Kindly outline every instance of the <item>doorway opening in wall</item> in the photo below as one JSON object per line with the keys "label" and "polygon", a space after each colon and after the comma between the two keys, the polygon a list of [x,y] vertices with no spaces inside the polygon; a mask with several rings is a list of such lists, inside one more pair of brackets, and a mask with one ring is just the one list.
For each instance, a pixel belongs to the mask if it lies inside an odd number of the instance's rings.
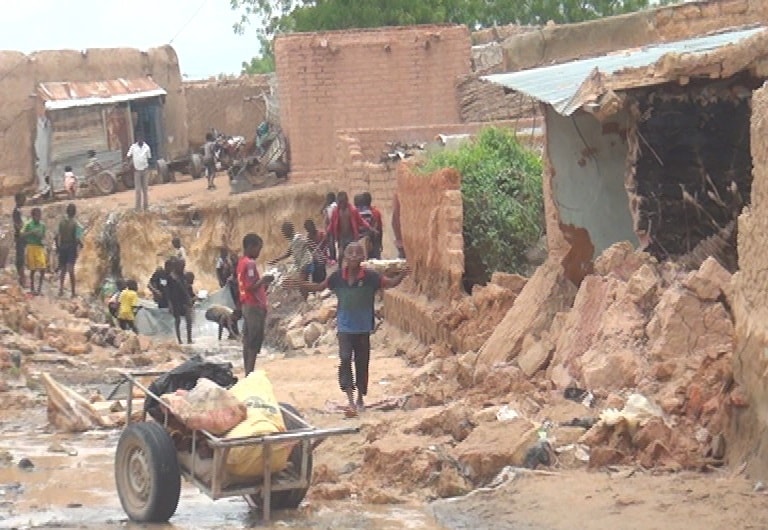
{"label": "doorway opening in wall", "polygon": [[628,179],[628,189],[637,233],[645,250],[661,260],[673,260],[687,267],[694,268],[711,255],[732,272],[737,269],[736,236],[738,216],[744,206],[749,204],[752,180],[752,165],[750,149],[751,94],[761,82],[747,75],[739,76],[714,82],[693,82],[686,86],[671,84],[630,92],[630,96],[636,116],[636,149],[629,156],[634,159],[634,175]]}

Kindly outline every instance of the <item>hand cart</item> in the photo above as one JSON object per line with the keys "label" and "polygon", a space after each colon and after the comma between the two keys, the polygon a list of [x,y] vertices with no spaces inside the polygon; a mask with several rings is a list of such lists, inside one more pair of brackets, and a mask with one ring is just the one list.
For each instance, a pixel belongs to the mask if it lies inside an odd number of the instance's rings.
{"label": "hand cart", "polygon": [[[137,522],[167,522],[176,511],[180,495],[182,477],[193,484],[213,500],[242,495],[253,509],[261,506],[264,521],[269,521],[272,509],[294,509],[299,506],[309,489],[312,472],[312,451],[328,437],[360,432],[358,427],[317,429],[306,422],[294,407],[282,402],[280,406],[287,432],[267,435],[236,438],[222,438],[203,430],[187,430],[184,434],[188,447],[178,448],[180,422],[168,413],[170,407],[142,383],[139,378],[164,375],[162,371],[118,371],[128,385],[126,424],[118,442],[115,459],[115,478],[120,501],[130,519]],[[231,448],[262,445],[263,475],[244,482],[233,482],[228,479],[225,465]],[[132,422],[134,387],[138,387],[145,395],[159,401],[164,412],[163,422],[156,421],[144,411],[139,422]],[[273,474],[271,468],[272,450],[286,445],[292,446],[286,469]],[[197,456],[201,448],[211,453],[205,467]]]}

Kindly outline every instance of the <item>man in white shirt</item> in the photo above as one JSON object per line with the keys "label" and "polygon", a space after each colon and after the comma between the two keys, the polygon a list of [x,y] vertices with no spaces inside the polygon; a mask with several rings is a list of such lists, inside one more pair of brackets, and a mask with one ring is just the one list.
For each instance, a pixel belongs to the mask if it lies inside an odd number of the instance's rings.
{"label": "man in white shirt", "polygon": [[134,181],[136,201],[135,206],[136,211],[147,210],[148,206],[148,177],[147,172],[149,165],[149,161],[152,155],[149,145],[145,143],[144,138],[142,134],[137,134],[135,143],[131,145],[126,155],[126,158],[131,158],[134,170]]}

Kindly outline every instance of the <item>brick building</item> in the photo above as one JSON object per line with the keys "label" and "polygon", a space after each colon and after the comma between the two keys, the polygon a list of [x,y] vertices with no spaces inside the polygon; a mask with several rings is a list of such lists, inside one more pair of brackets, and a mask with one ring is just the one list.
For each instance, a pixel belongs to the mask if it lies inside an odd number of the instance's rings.
{"label": "brick building", "polygon": [[380,29],[282,35],[275,40],[276,63],[281,105],[281,123],[291,143],[292,162],[292,178],[296,181],[332,176],[336,168],[336,132],[340,130],[375,128],[397,128],[417,125],[458,123],[460,119],[455,94],[455,85],[457,78],[470,72],[470,34],[465,26],[418,26]]}

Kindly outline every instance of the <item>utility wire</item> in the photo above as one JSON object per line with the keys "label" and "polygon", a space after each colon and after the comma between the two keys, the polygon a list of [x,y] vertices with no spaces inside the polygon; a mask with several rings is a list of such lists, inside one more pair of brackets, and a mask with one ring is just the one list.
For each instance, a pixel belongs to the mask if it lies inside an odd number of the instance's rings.
{"label": "utility wire", "polygon": [[203,0],[203,1],[195,12],[170,40],[168,43],[170,46],[174,41],[188,26],[199,14],[204,6],[208,3],[208,0]]}

